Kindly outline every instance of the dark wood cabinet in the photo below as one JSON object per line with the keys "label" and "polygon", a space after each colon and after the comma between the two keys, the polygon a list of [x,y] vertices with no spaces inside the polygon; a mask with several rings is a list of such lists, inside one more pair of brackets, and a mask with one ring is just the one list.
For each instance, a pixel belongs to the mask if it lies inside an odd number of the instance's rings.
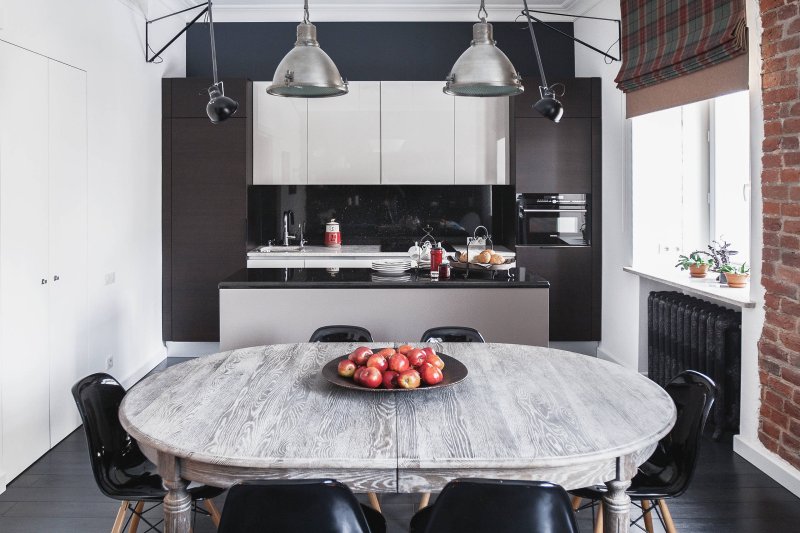
{"label": "dark wood cabinet", "polygon": [[595,333],[599,326],[594,324],[592,309],[593,297],[593,278],[591,274],[592,248],[583,247],[550,248],[544,247],[520,246],[516,249],[518,266],[523,267],[540,275],[550,282],[550,341],[586,341],[600,338]]}
{"label": "dark wood cabinet", "polygon": [[[218,283],[239,269],[246,267],[247,230],[247,186],[252,183],[252,132],[248,92],[250,84],[247,80],[231,80],[225,91],[239,101],[241,107],[236,116],[219,124],[212,124],[205,115],[206,98],[198,102],[192,98],[195,86],[208,86],[209,80],[164,79],[165,110],[173,111],[163,119],[163,299],[163,340],[186,342],[219,341],[219,314]],[[188,117],[188,99],[202,112],[202,116]]]}
{"label": "dark wood cabinet", "polygon": [[[162,108],[164,112],[164,118],[207,118],[206,111],[206,105],[209,100],[208,88],[214,81],[210,78],[170,78],[169,83],[168,94],[164,90],[164,104]],[[249,103],[252,97],[250,86],[242,79],[222,79],[225,95],[238,102],[240,106],[233,118],[246,118],[250,116],[252,107]]]}
{"label": "dark wood cabinet", "polygon": [[[601,90],[599,78],[572,78],[565,80],[547,80],[552,84],[559,82],[564,83],[564,95],[558,98],[564,106],[564,113],[562,119],[579,118],[599,118],[601,114]],[[523,81],[526,90],[520,95],[512,98],[513,116],[524,118],[542,118],[540,114],[531,107],[540,99],[538,80],[527,79]]]}

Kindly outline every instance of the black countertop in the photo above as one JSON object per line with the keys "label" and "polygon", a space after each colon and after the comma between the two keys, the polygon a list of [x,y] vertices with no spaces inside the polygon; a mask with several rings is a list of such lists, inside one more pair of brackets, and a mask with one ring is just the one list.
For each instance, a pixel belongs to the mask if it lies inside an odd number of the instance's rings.
{"label": "black countertop", "polygon": [[241,270],[219,283],[219,289],[315,288],[392,288],[417,289],[480,288],[549,288],[549,282],[536,274],[517,268],[508,271],[484,272],[471,271],[468,278],[463,271],[453,270],[451,279],[432,281],[428,275],[419,275],[412,270],[402,277],[382,276],[366,268],[343,268],[334,273],[329,272],[325,269],[274,269],[257,268]]}

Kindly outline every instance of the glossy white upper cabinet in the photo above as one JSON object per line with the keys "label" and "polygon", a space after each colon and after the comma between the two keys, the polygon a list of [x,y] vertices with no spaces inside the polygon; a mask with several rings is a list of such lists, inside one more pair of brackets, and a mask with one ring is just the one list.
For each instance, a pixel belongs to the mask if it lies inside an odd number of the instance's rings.
{"label": "glossy white upper cabinet", "polygon": [[308,100],[303,98],[290,98],[267,95],[266,89],[270,82],[253,82],[254,117],[253,126],[253,183],[257,185],[300,184],[308,184]]}
{"label": "glossy white upper cabinet", "polygon": [[455,154],[454,125],[455,97],[444,94],[442,90],[444,84],[440,81],[418,81],[406,82],[386,81],[381,83],[382,184],[455,184],[454,158]]}
{"label": "glossy white upper cabinet", "polygon": [[455,183],[467,185],[500,185],[509,183],[510,131],[509,122],[509,97],[489,97],[485,98],[457,97],[455,101]]}
{"label": "glossy white upper cabinet", "polygon": [[308,100],[308,184],[379,184],[381,175],[381,95],[380,82],[365,81],[361,82],[350,82],[348,94],[339,97],[312,99]]}

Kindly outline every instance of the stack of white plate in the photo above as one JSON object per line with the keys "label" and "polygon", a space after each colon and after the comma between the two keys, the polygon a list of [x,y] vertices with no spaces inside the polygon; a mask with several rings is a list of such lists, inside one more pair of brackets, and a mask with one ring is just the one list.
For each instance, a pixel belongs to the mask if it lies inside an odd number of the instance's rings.
{"label": "stack of white plate", "polygon": [[375,273],[371,274],[372,282],[383,283],[411,282],[411,274],[388,275],[384,275]]}
{"label": "stack of white plate", "polygon": [[411,259],[386,259],[382,260],[373,261],[372,265],[372,269],[377,272],[384,275],[400,275],[412,268],[413,264]]}

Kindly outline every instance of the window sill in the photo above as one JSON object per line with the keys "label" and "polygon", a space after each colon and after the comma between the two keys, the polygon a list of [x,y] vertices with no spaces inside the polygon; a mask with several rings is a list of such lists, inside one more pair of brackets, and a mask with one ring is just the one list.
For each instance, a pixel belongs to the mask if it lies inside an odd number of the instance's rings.
{"label": "window sill", "polygon": [[702,297],[742,308],[755,308],[755,302],[750,299],[750,283],[744,288],[733,288],[716,281],[716,275],[710,272],[708,278],[691,278],[687,272],[679,271],[662,271],[629,267],[623,267],[624,271],[652,281],[658,282]]}

